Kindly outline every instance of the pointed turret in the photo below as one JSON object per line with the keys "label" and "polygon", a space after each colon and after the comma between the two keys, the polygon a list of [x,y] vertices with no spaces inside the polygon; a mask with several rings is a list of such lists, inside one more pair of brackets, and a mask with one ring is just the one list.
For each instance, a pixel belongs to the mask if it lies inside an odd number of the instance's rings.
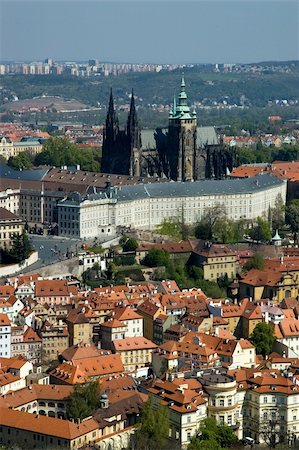
{"label": "pointed turret", "polygon": [[127,122],[127,135],[129,139],[131,148],[137,148],[137,149],[141,148],[141,136],[139,128],[138,123],[137,113],[135,105],[134,93],[132,89],[130,108],[130,110]]}
{"label": "pointed turret", "polygon": [[118,138],[119,132],[119,124],[117,116],[114,107],[114,103],[112,90],[111,88],[110,93],[109,104],[107,112],[105,127],[103,134],[102,156],[101,167],[101,172],[112,173],[111,160],[111,156],[115,153],[116,142]]}
{"label": "pointed turret", "polygon": [[114,107],[114,101],[113,96],[112,89],[111,87],[110,94],[108,110],[106,118],[106,137],[115,141],[116,136],[118,133],[119,129],[119,125],[117,116]]}
{"label": "pointed turret", "polygon": [[187,94],[185,90],[185,85],[184,74],[182,74],[181,82],[180,91],[178,98],[178,104],[176,107],[176,113],[173,117],[177,116],[178,118],[191,119],[190,110],[190,109],[187,103]]}

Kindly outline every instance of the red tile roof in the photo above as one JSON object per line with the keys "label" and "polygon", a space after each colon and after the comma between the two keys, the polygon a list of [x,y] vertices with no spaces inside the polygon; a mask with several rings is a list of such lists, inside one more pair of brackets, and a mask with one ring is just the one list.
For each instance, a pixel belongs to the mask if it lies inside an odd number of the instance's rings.
{"label": "red tile roof", "polygon": [[148,339],[144,337],[127,337],[129,338],[115,340],[113,341],[114,347],[116,352],[142,349],[146,350],[147,349],[154,349],[158,346]]}
{"label": "red tile roof", "polygon": [[88,419],[78,424],[69,421],[28,413],[1,407],[0,410],[0,424],[4,426],[46,435],[71,440],[96,430],[100,427],[94,419]]}

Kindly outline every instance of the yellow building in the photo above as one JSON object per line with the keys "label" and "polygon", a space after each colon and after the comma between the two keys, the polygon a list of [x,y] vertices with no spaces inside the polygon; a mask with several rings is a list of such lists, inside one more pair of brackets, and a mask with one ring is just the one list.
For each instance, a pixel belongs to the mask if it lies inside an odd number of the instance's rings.
{"label": "yellow building", "polygon": [[191,263],[203,269],[203,275],[205,280],[215,281],[221,277],[226,276],[230,279],[234,279],[236,275],[236,266],[237,260],[235,251],[230,250],[227,246],[220,244],[212,244],[209,242],[201,243],[201,241],[193,251],[190,260]]}
{"label": "yellow building", "polygon": [[143,334],[146,338],[151,340],[152,342],[154,339],[154,320],[164,312],[163,308],[156,305],[150,301],[146,299],[142,304],[138,306],[137,311],[143,318]]}
{"label": "yellow building", "polygon": [[9,249],[11,246],[11,239],[14,234],[22,235],[24,228],[24,223],[22,219],[16,215],[9,211],[3,208],[0,208],[0,248],[4,248]]}
{"label": "yellow building", "polygon": [[7,160],[11,157],[14,157],[18,155],[23,152],[26,152],[34,156],[42,151],[43,146],[38,140],[34,141],[30,141],[12,142],[8,138],[2,137],[0,141],[0,155]]}
{"label": "yellow building", "polygon": [[151,341],[143,337],[127,337],[129,338],[115,340],[113,343],[114,349],[115,352],[120,354],[125,370],[130,372],[134,372],[138,369],[148,366],[152,363],[152,353],[158,346]]}
{"label": "yellow building", "polygon": [[253,300],[260,300],[266,298],[272,299],[274,301],[279,302],[288,297],[297,297],[299,290],[299,280],[298,275],[294,273],[281,271],[265,270],[252,269],[244,275],[239,281],[239,294],[240,298],[249,297]]}
{"label": "yellow building", "polygon": [[80,343],[85,344],[90,344],[92,339],[92,332],[90,322],[88,318],[86,317],[84,309],[78,308],[80,309],[72,309],[68,315],[66,321],[68,329],[69,337],[69,346],[80,344]]}
{"label": "yellow building", "polygon": [[43,362],[47,362],[51,361],[56,360],[59,354],[70,345],[68,344],[69,338],[67,327],[63,324],[52,325],[51,326],[49,322],[45,321],[42,326],[38,331],[39,336],[42,338],[42,358]]}

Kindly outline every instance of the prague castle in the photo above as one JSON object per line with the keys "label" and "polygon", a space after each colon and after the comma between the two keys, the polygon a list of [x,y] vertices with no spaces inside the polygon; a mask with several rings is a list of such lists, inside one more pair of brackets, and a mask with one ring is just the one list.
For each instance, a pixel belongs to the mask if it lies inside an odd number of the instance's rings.
{"label": "prague castle", "polygon": [[132,91],[131,103],[126,128],[121,131],[114,107],[113,95],[111,91],[103,142],[101,172],[145,177],[150,176],[157,176],[177,181],[193,181],[203,179],[223,179],[230,173],[234,164],[234,155],[232,150],[226,148],[218,138],[213,127],[198,127],[196,111],[191,112],[188,103],[184,77],[182,77],[180,91],[178,99],[174,99],[169,115],[169,122],[168,129],[141,130],[139,126],[134,96]]}

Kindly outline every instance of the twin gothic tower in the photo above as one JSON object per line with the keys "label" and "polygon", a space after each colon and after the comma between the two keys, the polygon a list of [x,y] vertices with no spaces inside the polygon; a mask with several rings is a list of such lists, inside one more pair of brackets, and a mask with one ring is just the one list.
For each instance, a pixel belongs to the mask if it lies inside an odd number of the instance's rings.
{"label": "twin gothic tower", "polygon": [[175,97],[169,115],[169,124],[167,130],[160,129],[141,131],[139,127],[133,91],[126,128],[120,131],[117,116],[114,107],[113,96],[111,90],[109,105],[103,139],[101,171],[105,173],[110,173],[144,177],[149,176],[165,177],[176,181],[189,181],[207,178],[222,179],[233,169],[234,156],[218,139],[213,127],[197,127],[197,118],[196,111],[191,112],[187,100],[184,77],[182,77],[178,102]]}

